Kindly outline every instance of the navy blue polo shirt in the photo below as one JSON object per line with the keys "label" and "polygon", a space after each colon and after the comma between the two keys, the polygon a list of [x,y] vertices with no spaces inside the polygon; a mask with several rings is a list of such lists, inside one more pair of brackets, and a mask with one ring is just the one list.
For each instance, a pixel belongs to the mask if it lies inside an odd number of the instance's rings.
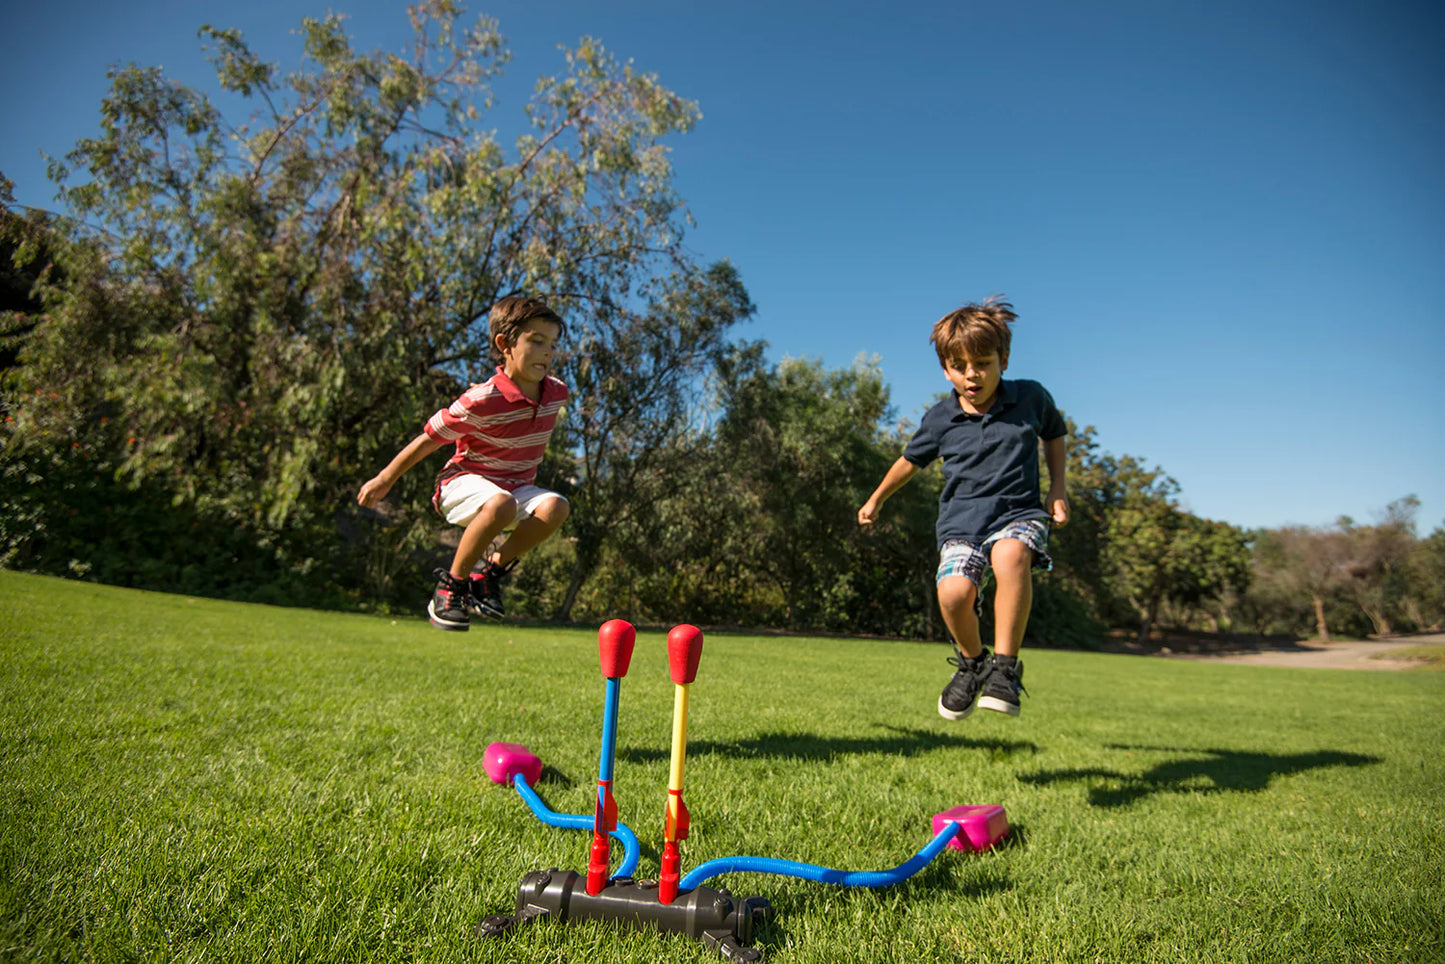
{"label": "navy blue polo shirt", "polygon": [[1066,435],[1066,425],[1050,394],[1038,382],[1027,380],[1001,380],[995,401],[985,415],[968,414],[960,406],[956,390],[926,413],[902,456],[921,469],[941,457],[944,481],[936,527],[938,545],[957,539],[979,544],[990,534],[1013,522],[1049,518],[1041,505],[1038,443]]}

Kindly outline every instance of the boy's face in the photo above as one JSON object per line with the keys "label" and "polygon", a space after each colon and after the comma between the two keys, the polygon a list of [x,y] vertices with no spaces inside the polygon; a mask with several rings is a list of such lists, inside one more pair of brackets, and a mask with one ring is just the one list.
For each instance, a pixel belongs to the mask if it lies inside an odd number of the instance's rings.
{"label": "boy's face", "polygon": [[560,326],[554,322],[541,319],[533,319],[524,323],[515,344],[508,345],[502,335],[497,336],[497,346],[504,356],[503,370],[515,383],[540,384],[550,372],[560,333]]}
{"label": "boy's face", "polygon": [[961,407],[965,410],[975,414],[987,411],[995,398],[1002,374],[1008,367],[1008,355],[997,352],[975,357],[965,353],[945,364],[945,373],[949,381],[958,393]]}

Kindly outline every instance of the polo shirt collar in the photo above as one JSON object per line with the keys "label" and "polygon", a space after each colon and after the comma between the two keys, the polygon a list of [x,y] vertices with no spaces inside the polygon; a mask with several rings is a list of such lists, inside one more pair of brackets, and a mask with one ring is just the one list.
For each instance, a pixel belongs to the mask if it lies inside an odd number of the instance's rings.
{"label": "polo shirt collar", "polygon": [[977,415],[965,412],[959,402],[959,394],[956,389],[950,389],[955,411],[968,418],[984,419],[996,414],[1017,401],[1017,386],[1014,380],[1001,379],[997,393],[1002,401],[1002,405],[992,406],[987,412]]}
{"label": "polo shirt collar", "polygon": [[1017,400],[1017,392],[1016,383],[1011,380],[1001,379],[999,389],[1001,395],[1005,406],[1014,404]]}
{"label": "polo shirt collar", "polygon": [[498,365],[493,379],[493,383],[509,403],[524,403],[536,406],[547,403],[557,393],[553,378],[548,377],[543,379],[539,401],[535,402],[526,396],[511,378],[507,375],[502,367]]}

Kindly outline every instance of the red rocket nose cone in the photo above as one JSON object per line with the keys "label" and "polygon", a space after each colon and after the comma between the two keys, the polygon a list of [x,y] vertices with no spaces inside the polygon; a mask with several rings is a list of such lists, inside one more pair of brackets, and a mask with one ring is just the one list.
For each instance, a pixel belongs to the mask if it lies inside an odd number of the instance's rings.
{"label": "red rocket nose cone", "polygon": [[601,670],[604,678],[620,678],[625,676],[628,670],[636,639],[636,629],[629,623],[618,618],[605,623],[600,627],[598,635]]}
{"label": "red rocket nose cone", "polygon": [[677,684],[689,684],[695,679],[700,658],[703,641],[703,634],[697,627],[686,624],[675,626],[668,634],[669,669],[672,681]]}

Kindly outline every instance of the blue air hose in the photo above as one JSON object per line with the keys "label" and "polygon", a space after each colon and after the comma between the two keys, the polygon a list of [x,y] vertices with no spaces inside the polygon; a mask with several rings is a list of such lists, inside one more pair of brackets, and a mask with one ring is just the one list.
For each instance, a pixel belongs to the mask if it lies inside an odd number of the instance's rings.
{"label": "blue air hose", "polygon": [[[559,814],[551,810],[520,773],[513,776],[513,784],[534,814],[546,825],[558,828],[592,830],[594,819],[593,815],[570,814]],[[619,822],[611,835],[621,843],[624,849],[623,859],[613,877],[632,877],[639,861],[640,847],[638,839],[631,829]]]}
{"label": "blue air hose", "polygon": [[680,891],[689,891],[712,877],[731,872],[756,872],[789,876],[817,882],[856,887],[882,887],[899,883],[916,873],[934,859],[960,831],[961,823],[949,820],[930,842],[908,860],[891,870],[879,871],[843,871],[795,861],[761,857],[741,856],[718,858],[701,864],[685,875],[679,883]]}

